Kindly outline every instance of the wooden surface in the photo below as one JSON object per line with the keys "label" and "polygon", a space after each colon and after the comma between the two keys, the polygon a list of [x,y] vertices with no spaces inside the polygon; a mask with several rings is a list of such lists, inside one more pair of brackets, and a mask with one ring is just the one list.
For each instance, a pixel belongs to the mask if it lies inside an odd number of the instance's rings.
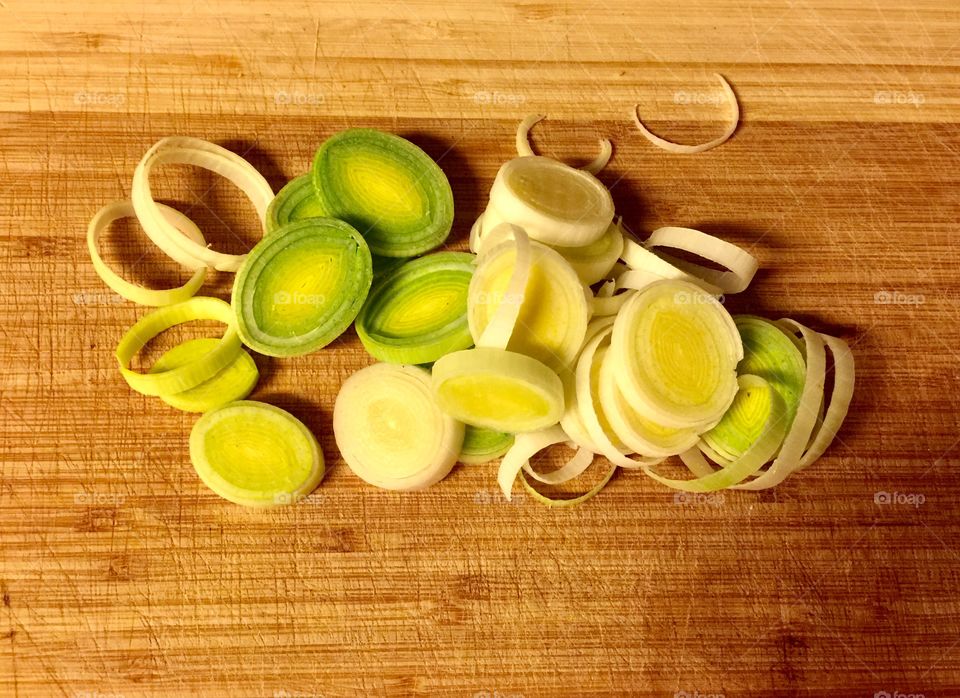
{"label": "wooden surface", "polygon": [[[960,695],[960,464],[957,398],[960,382],[957,273],[960,209],[960,10],[954,0],[909,3],[761,2],[425,2],[421,1],[148,3],[0,1],[0,382],[2,414],[0,453],[0,696],[407,696],[676,695],[775,696]],[[118,335],[144,311],[117,300],[95,277],[82,241],[87,221],[99,205],[127,195],[134,164],[156,138],[174,133],[209,138],[246,155],[278,186],[304,169],[320,140],[344,126],[373,125],[409,136],[440,161],[452,180],[457,207],[454,244],[462,244],[499,164],[511,156],[515,122],[533,110],[552,116],[534,132],[543,153],[591,159],[597,134],[615,139],[616,156],[603,177],[631,228],[643,232],[664,224],[697,226],[753,248],[764,268],[749,292],[728,307],[796,317],[849,339],[856,355],[859,387],[839,440],[818,464],[770,493],[730,493],[709,503],[677,504],[673,494],[638,474],[622,474],[590,505],[571,511],[550,511],[525,498],[510,506],[496,496],[495,466],[462,468],[427,493],[395,494],[364,487],[339,461],[331,433],[331,408],[340,381],[369,361],[352,332],[330,350],[284,362],[264,360],[257,396],[292,410],[317,432],[333,468],[316,495],[298,506],[263,513],[229,505],[201,486],[189,463],[186,440],[194,418],[127,390],[111,356]],[[218,248],[241,252],[256,238],[250,210],[229,187],[188,168],[168,168],[157,186],[199,222]],[[660,133],[695,142],[721,130],[714,71],[726,74],[741,99],[743,122],[730,143],[701,157],[670,156],[647,145],[628,121],[634,102]],[[132,224],[106,236],[105,254],[133,277],[158,284],[185,278],[146,246]],[[207,289],[225,298],[231,278],[219,273]]]}

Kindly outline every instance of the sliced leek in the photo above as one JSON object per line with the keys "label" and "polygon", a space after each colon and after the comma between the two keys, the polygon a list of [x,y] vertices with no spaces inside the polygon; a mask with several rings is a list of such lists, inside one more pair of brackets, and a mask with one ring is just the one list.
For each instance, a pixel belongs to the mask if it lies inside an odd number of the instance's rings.
{"label": "sliced leek", "polygon": [[742,344],[733,320],[715,298],[689,282],[665,280],[656,282],[637,292],[616,316],[611,347],[611,358],[621,375],[620,389],[630,406],[645,419],[665,427],[705,429],[717,424],[737,393],[736,366],[743,355]]}
{"label": "sliced leek", "polygon": [[644,137],[656,146],[671,153],[678,154],[694,154],[706,151],[725,143],[734,134],[739,122],[739,105],[735,93],[724,77],[719,74],[714,74],[721,82],[731,113],[727,126],[722,134],[716,138],[704,143],[693,145],[678,144],[657,136],[647,129],[640,119],[638,112],[638,106],[633,107],[632,116],[634,121]]}
{"label": "sliced leek", "polygon": [[445,477],[458,459],[464,439],[464,425],[440,410],[435,397],[429,372],[417,367],[388,364],[374,364],[355,373],[343,383],[335,403],[333,422],[337,445],[351,470],[364,481],[381,488],[395,490],[413,490],[426,488]]}
{"label": "sliced leek", "polygon": [[265,238],[253,248],[238,273],[233,287],[232,303],[236,313],[240,335],[246,345],[263,354],[274,356],[298,356],[322,348],[341,335],[358,314],[372,284],[372,262],[370,252],[362,236],[346,222],[325,218],[309,218],[286,225]]}
{"label": "sliced leek", "polygon": [[473,342],[467,321],[467,302],[468,290],[474,270],[474,255],[458,252],[440,252],[409,261],[395,268],[375,284],[356,320],[356,332],[367,351],[378,360],[394,363],[421,364],[432,363],[445,354],[472,346]]}
{"label": "sliced leek", "polygon": [[154,243],[169,256],[186,267],[195,270],[206,266],[225,271],[237,271],[244,259],[244,255],[234,255],[217,252],[183,234],[163,213],[153,195],[150,178],[153,169],[162,164],[178,164],[195,165],[224,176],[244,192],[256,209],[262,228],[266,230],[266,211],[274,197],[272,189],[263,176],[248,162],[238,155],[207,141],[188,137],[168,137],[160,140],[149,149],[135,169],[131,193],[132,202],[141,226]]}
{"label": "sliced leek", "polygon": [[[470,330],[479,345],[497,346],[528,355],[545,364],[558,373],[571,366],[583,342],[590,311],[590,307],[582,284],[574,271],[559,253],[543,244],[530,243],[530,272],[519,294],[513,284],[518,266],[523,266],[524,242],[519,235],[517,240],[505,242],[483,255],[471,282],[468,315]],[[509,333],[498,332],[493,342],[486,331],[503,303],[510,304],[513,313],[518,305],[515,328],[511,324]]]}
{"label": "sliced leek", "polygon": [[459,458],[460,463],[472,465],[484,464],[500,457],[509,450],[516,440],[513,434],[467,425],[465,429],[464,438]]}
{"label": "sliced leek", "polygon": [[581,448],[574,457],[558,470],[546,475],[538,473],[530,467],[529,460],[537,453],[553,445],[567,442],[568,436],[558,424],[546,429],[518,435],[512,447],[506,452],[498,471],[498,483],[507,500],[512,499],[512,486],[522,469],[526,469],[535,479],[552,484],[561,484],[579,475],[593,462],[593,455],[589,450]]}
{"label": "sliced leek", "polygon": [[[233,362],[241,349],[235,318],[230,305],[220,299],[208,297],[192,297],[186,301],[156,309],[141,318],[126,332],[119,342],[115,353],[121,373],[132,389],[145,395],[162,396],[186,391],[210,379]],[[170,327],[195,320],[213,320],[221,322],[227,326],[224,334],[215,347],[189,362],[159,373],[143,374],[129,368],[132,358],[152,339]]]}
{"label": "sliced leek", "polygon": [[[545,119],[546,115],[529,115],[520,122],[516,136],[516,148],[519,156],[534,156],[535,154],[531,146],[529,138],[529,131],[536,124]],[[600,142],[600,152],[594,160],[581,168],[585,171],[595,175],[599,173],[608,163],[613,152],[612,145],[609,139],[603,138]]]}
{"label": "sliced leek", "polygon": [[254,507],[269,507],[297,502],[315,489],[324,475],[324,458],[316,439],[302,422],[286,411],[271,405],[254,401],[235,401],[206,413],[195,423],[190,436],[190,455],[195,469],[201,480],[218,495],[234,503]]}
{"label": "sliced leek", "polygon": [[596,242],[580,247],[572,247],[554,246],[555,250],[561,254],[575,271],[583,284],[590,286],[606,278],[623,252],[624,240],[622,231],[618,223],[611,223],[603,235]]}
{"label": "sliced leek", "polygon": [[501,167],[492,186],[488,205],[483,214],[483,228],[489,230],[504,222],[520,226],[533,239],[547,244],[580,247],[594,243],[605,233],[613,219],[614,209],[612,198],[606,186],[592,175],[546,157],[533,156],[515,158]]}
{"label": "sliced leek", "polygon": [[[183,392],[160,395],[161,400],[173,407],[188,412],[205,412],[231,402],[244,399],[254,388],[260,376],[253,358],[246,351],[240,350],[233,361],[209,379],[194,387]],[[186,341],[174,347],[161,356],[150,368],[149,373],[159,373],[185,365],[215,349],[219,343],[218,339],[208,338],[198,338]]]}
{"label": "sliced leek", "polygon": [[564,387],[557,374],[537,360],[523,354],[491,348],[478,348],[451,353],[441,358],[433,365],[433,384],[441,409],[463,423],[495,430],[516,433],[535,431],[557,423],[564,412]]}
{"label": "sliced leek", "polygon": [[645,247],[652,250],[660,248],[676,249],[695,254],[707,260],[724,267],[723,271],[717,270],[676,258],[662,252],[658,252],[661,258],[698,279],[718,288],[724,293],[729,294],[738,293],[746,289],[758,269],[758,263],[755,257],[736,245],[694,229],[677,227],[663,227],[654,231],[644,243]]}
{"label": "sliced leek", "polygon": [[312,174],[308,173],[297,177],[286,184],[275,196],[268,207],[266,217],[266,228],[268,233],[276,230],[289,223],[315,217],[324,217],[324,211],[315,191]]}
{"label": "sliced leek", "polygon": [[[100,255],[98,248],[99,236],[111,223],[121,218],[134,217],[136,214],[130,201],[118,201],[107,205],[100,209],[89,223],[87,238],[88,250],[95,270],[100,278],[121,297],[139,304],[151,306],[163,306],[185,301],[196,293],[202,285],[206,274],[206,267],[196,269],[190,279],[180,287],[172,289],[150,289],[128,282],[107,266]],[[205,240],[196,224],[177,210],[162,204],[158,204],[159,210],[168,222],[190,239],[200,244],[205,244]]]}
{"label": "sliced leek", "polygon": [[423,253],[439,245],[447,238],[453,224],[453,196],[447,177],[437,164],[419,147],[398,136],[371,129],[349,129],[330,137],[318,149],[313,162],[313,182],[322,209],[326,215],[348,222],[363,234],[374,254],[389,257],[409,257]]}

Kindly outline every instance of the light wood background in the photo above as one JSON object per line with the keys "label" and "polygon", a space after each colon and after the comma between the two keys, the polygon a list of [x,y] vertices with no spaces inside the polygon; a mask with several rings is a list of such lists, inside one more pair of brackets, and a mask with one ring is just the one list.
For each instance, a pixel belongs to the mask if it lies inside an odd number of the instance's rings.
{"label": "light wood background", "polygon": [[[0,696],[600,696],[960,695],[960,419],[960,287],[957,278],[960,208],[960,8],[954,0],[911,2],[758,1],[430,2],[415,0],[332,2],[67,2],[0,0],[0,420]],[[603,176],[628,224],[640,233],[664,224],[697,226],[753,248],[764,269],[746,296],[727,300],[730,308],[798,318],[849,339],[856,355],[859,389],[838,442],[818,464],[771,493],[730,493],[708,504],[676,504],[673,494],[638,474],[622,474],[587,507],[550,511],[525,498],[510,506],[496,496],[495,466],[462,468],[427,493],[395,494],[364,487],[339,461],[331,433],[331,408],[340,381],[369,361],[352,332],[332,348],[298,360],[260,362],[264,377],[254,396],[291,409],[319,434],[332,469],[316,495],[298,506],[265,512],[230,506],[201,486],[189,463],[186,439],[195,418],[130,392],[115,369],[112,345],[143,310],[117,300],[95,277],[83,241],[87,221],[100,204],[126,196],[135,162],[156,138],[174,133],[206,137],[247,155],[276,187],[304,170],[321,139],[346,126],[371,125],[407,135],[438,159],[453,181],[457,210],[454,244],[462,244],[499,164],[511,156],[515,123],[533,110],[551,115],[533,134],[542,152],[576,160],[592,159],[598,134],[614,138],[616,156]],[[201,224],[218,248],[241,252],[257,238],[250,209],[231,188],[188,168],[168,168],[158,186]],[[633,103],[666,137],[703,141],[721,130],[715,70],[727,76],[739,95],[744,118],[732,141],[695,158],[668,155],[647,145],[628,120]],[[107,257],[142,282],[169,283],[185,277],[150,250],[132,224],[118,227],[103,241]],[[226,297],[231,278],[220,273],[206,291]]]}

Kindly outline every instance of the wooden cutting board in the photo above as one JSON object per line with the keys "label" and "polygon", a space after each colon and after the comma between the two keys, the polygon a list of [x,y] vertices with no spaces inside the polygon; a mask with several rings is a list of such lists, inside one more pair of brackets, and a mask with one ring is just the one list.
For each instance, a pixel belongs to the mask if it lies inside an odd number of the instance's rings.
{"label": "wooden cutting board", "polygon": [[[0,299],[0,592],[0,696],[600,696],[960,695],[960,530],[958,224],[960,217],[960,10],[954,0],[909,3],[763,2],[427,2],[416,0],[292,3],[1,0],[0,5]],[[512,156],[515,124],[531,111],[551,116],[533,132],[540,152],[583,163],[602,134],[615,140],[615,159],[603,174],[628,225],[641,234],[665,223],[698,227],[754,249],[763,269],[747,294],[726,300],[731,311],[794,317],[849,340],[857,357],[857,393],[841,435],[822,461],[775,490],[684,504],[642,474],[622,472],[599,497],[579,509],[553,511],[524,498],[506,505],[496,493],[495,466],[463,467],[428,492],[398,495],[365,486],[340,462],[331,433],[331,408],[341,380],[370,361],[351,332],[332,348],[296,360],[261,360],[262,381],[254,395],[300,415],[320,438],[332,469],[315,496],[300,505],[273,511],[251,511],[223,502],[200,484],[189,463],[186,440],[195,418],[128,391],[111,355],[119,335],[145,310],[120,301],[93,275],[84,245],[85,224],[101,204],[127,196],[134,165],[153,141],[171,133],[209,138],[247,156],[277,188],[304,169],[320,140],[345,126],[375,126],[408,136],[436,158],[452,180],[457,208],[453,244],[462,245],[500,163]],[[231,188],[189,168],[168,168],[156,186],[200,224],[218,249],[241,252],[258,236],[250,207]],[[670,156],[646,144],[629,121],[633,104],[665,136],[696,143],[720,132],[724,115],[714,71],[729,77],[744,112],[734,139],[700,156]],[[107,235],[104,254],[133,278],[158,285],[184,279],[129,225]],[[227,297],[231,276],[216,273],[204,292]]]}

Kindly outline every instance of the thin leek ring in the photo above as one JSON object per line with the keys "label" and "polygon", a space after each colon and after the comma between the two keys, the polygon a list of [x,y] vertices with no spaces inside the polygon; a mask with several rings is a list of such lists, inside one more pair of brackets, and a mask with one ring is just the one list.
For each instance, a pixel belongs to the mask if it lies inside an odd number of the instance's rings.
{"label": "thin leek ring", "polygon": [[225,177],[242,190],[254,206],[259,216],[261,227],[265,230],[266,211],[274,196],[271,187],[260,173],[245,159],[217,145],[200,139],[185,137],[167,137],[155,143],[143,157],[134,172],[131,199],[141,226],[154,243],[170,257],[190,269],[196,269],[207,266],[223,271],[236,271],[244,261],[245,255],[234,255],[217,252],[185,236],[163,216],[151,190],[150,177],[153,168],[162,164],[181,164],[196,165]]}
{"label": "thin leek ring", "polygon": [[[232,402],[246,398],[256,385],[259,378],[259,374],[256,364],[248,352],[241,349],[230,363],[209,379],[192,388],[182,392],[161,395],[160,399],[170,406],[188,412],[206,412]],[[218,343],[217,339],[204,337],[185,341],[166,352],[149,368],[149,373],[159,373],[189,362],[215,348]]]}
{"label": "thin leek ring", "polygon": [[[98,248],[99,236],[111,223],[122,218],[136,216],[131,201],[123,200],[106,205],[95,214],[88,225],[87,244],[94,268],[100,278],[114,291],[122,297],[138,304],[159,307],[181,302],[193,296],[203,284],[206,274],[206,267],[197,269],[188,281],[180,287],[172,289],[150,289],[128,282],[107,266],[100,254]],[[185,235],[199,244],[205,243],[202,233],[193,221],[177,210],[163,204],[158,204],[159,210],[168,221]]]}
{"label": "thin leek ring", "polygon": [[[529,136],[530,129],[536,124],[545,119],[547,115],[529,115],[522,120],[518,127],[516,137],[516,148],[519,156],[532,156],[536,155],[530,143]],[[595,159],[580,169],[595,175],[602,171],[611,158],[613,150],[612,145],[609,139],[604,138],[600,140],[600,151]]]}
{"label": "thin leek ring", "polygon": [[[522,229],[516,228],[513,231],[513,242],[504,243],[504,249],[511,244],[516,250],[514,264],[504,297],[500,299],[497,308],[484,329],[478,333],[478,328],[470,326],[471,334],[476,338],[476,346],[506,349],[513,334],[526,295],[526,291],[532,267],[532,253],[528,237]],[[470,298],[474,299],[473,304],[483,291],[481,285],[482,278],[475,273],[468,288],[468,326],[472,315],[469,312]]]}
{"label": "thin leek ring", "polygon": [[752,280],[758,268],[757,259],[736,245],[694,229],[678,227],[663,227],[653,231],[644,244],[647,249],[668,248],[681,250],[695,254],[725,267],[727,271],[720,271],[674,257],[661,251],[660,257],[683,271],[716,287],[726,294],[738,293],[746,289]]}
{"label": "thin leek ring", "polygon": [[[233,312],[229,304],[217,298],[195,296],[183,302],[159,308],[141,318],[122,337],[116,349],[116,355],[121,373],[132,389],[146,395],[158,396],[183,392],[209,379],[234,360],[240,348],[240,341]],[[215,320],[224,323],[227,327],[216,348],[191,363],[158,374],[143,374],[130,369],[129,364],[134,355],[153,338],[170,327],[194,320]]]}
{"label": "thin leek ring", "polygon": [[498,471],[498,484],[508,502],[512,499],[512,485],[524,469],[534,478],[548,484],[560,484],[576,477],[586,470],[593,461],[593,455],[589,450],[580,448],[574,457],[558,470],[548,474],[540,474],[533,470],[528,460],[538,452],[553,445],[566,442],[569,437],[558,424],[546,429],[518,435],[513,446],[505,453]]}

